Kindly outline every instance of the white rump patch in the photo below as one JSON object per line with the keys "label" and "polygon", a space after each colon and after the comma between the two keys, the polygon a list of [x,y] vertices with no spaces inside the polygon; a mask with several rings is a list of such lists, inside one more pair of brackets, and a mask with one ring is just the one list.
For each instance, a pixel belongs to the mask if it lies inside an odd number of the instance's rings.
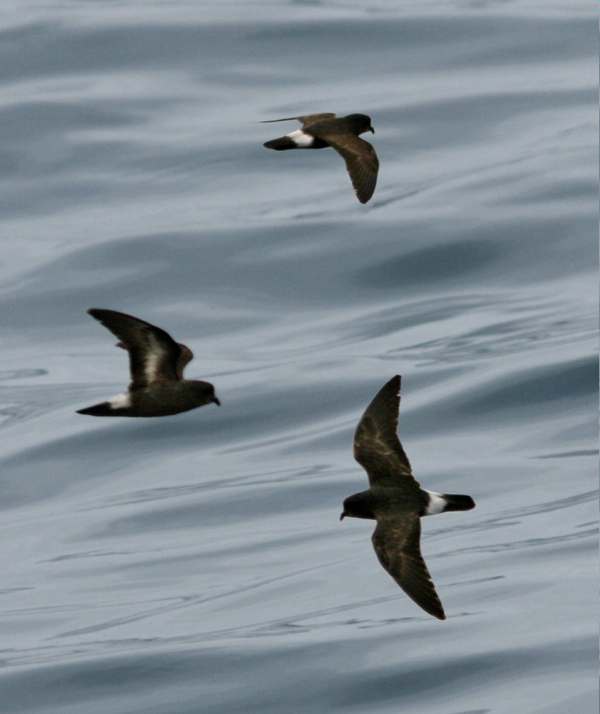
{"label": "white rump patch", "polygon": [[300,148],[307,148],[313,145],[314,138],[310,135],[301,130],[296,130],[286,135],[289,138]]}
{"label": "white rump patch", "polygon": [[426,491],[429,497],[429,501],[425,511],[425,515],[433,515],[441,513],[446,509],[447,502],[443,494],[436,492]]}
{"label": "white rump patch", "polygon": [[128,408],[131,404],[131,399],[129,393],[124,393],[116,395],[109,400],[110,408],[113,409],[123,409]]}

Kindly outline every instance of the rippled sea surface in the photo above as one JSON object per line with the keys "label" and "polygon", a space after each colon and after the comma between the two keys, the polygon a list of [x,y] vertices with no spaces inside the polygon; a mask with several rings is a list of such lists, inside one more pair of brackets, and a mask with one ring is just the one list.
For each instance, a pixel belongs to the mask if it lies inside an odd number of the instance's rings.
{"label": "rippled sea surface", "polygon": [[[592,3],[524,0],[243,1],[11,1],[0,12],[1,309],[0,400],[2,451],[0,471],[0,708],[8,714],[282,714],[586,714],[596,711],[596,268],[596,25]],[[371,522],[338,519],[343,498],[365,487],[365,474],[351,456],[352,430],[375,391],[396,372],[404,375],[400,431],[418,479],[431,490],[473,494],[477,509],[424,520],[422,547],[449,618],[439,623],[415,606],[380,567],[370,545]],[[127,381],[127,359],[108,332],[84,313],[92,306],[125,310],[164,327],[196,353],[187,375],[214,381],[223,404],[160,420],[93,419],[74,411],[119,392]],[[381,166],[378,190],[368,207],[357,204],[342,163],[331,151],[277,153],[263,150],[262,142],[296,127],[258,121],[316,111],[371,114]]]}

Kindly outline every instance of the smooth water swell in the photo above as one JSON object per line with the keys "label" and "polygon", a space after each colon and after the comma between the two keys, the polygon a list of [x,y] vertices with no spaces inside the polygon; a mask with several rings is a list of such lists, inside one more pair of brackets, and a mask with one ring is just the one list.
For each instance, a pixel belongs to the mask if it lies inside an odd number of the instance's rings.
{"label": "smooth water swell", "polygon": [[[558,714],[596,711],[594,602],[597,546],[596,443],[596,120],[595,27],[588,4],[552,2],[299,2],[193,3],[171,2],[5,4],[0,45],[2,191],[0,195],[3,352],[0,357],[1,475],[0,693],[4,711],[53,714],[170,714],[254,712],[473,714]],[[428,488],[473,494],[477,510],[424,521],[423,548],[449,617],[440,624],[415,607],[378,566],[370,542],[371,523],[337,520],[342,499],[366,483],[351,453],[352,432],[360,413],[378,387],[397,371],[404,374],[401,433],[418,478]],[[126,310],[164,326],[197,354],[188,373],[214,381],[224,405],[152,422],[83,419],[74,410],[117,392],[126,380],[126,361],[109,334],[84,314],[91,305]],[[258,120],[324,110],[369,112],[382,165],[379,186],[369,207],[356,204],[340,161],[328,152],[277,155],[260,147],[275,131]]]}

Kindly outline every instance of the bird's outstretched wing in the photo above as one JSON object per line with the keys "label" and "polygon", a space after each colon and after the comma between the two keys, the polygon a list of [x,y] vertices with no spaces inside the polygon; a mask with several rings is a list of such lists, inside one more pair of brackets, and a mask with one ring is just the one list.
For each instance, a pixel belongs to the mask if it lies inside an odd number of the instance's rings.
{"label": "bird's outstretched wing", "polygon": [[445,619],[444,610],[420,550],[420,519],[417,514],[404,513],[379,519],[372,537],[374,549],[381,564],[410,598],[426,612],[441,620]]}
{"label": "bird's outstretched wing", "polygon": [[129,352],[131,380],[130,390],[143,388],[153,383],[178,380],[182,378],[185,365],[193,358],[193,354],[189,348],[174,341],[167,332],[149,323],[127,314],[111,310],[92,308],[87,312],[111,331],[119,340],[118,345]]}
{"label": "bird's outstretched wing", "polygon": [[402,479],[409,478],[413,488],[418,484],[412,475],[411,465],[397,436],[398,417],[400,398],[401,377],[397,374],[383,386],[373,399],[365,411],[356,429],[354,437],[354,458],[366,469],[371,485],[381,485],[400,486]]}
{"label": "bird's outstretched wing", "polygon": [[332,119],[336,117],[336,113],[321,113],[317,114],[283,118],[272,120],[265,120],[260,123],[274,123],[278,122],[296,120],[300,122],[304,128],[312,124],[318,122],[325,119]]}
{"label": "bird's outstretched wing", "polygon": [[349,132],[330,132],[316,129],[312,132],[316,137],[325,141],[332,147],[344,158],[347,170],[358,199],[363,204],[368,202],[374,193],[377,181],[379,162],[376,152],[370,143]]}

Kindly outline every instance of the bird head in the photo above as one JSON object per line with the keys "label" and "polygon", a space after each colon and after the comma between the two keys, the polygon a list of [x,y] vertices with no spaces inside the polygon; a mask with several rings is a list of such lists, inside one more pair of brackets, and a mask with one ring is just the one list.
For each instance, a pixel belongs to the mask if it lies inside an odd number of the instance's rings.
{"label": "bird head", "polygon": [[340,521],[347,517],[371,519],[375,518],[372,508],[372,501],[369,492],[361,492],[348,497],[343,501],[343,510],[340,516]]}
{"label": "bird head", "polygon": [[205,404],[213,403],[220,407],[221,403],[217,396],[216,396],[214,387],[211,383],[198,380],[193,380],[185,383],[188,385],[193,385],[193,390],[199,406]]}
{"label": "bird head", "polygon": [[371,119],[368,115],[360,114],[352,114],[345,117],[350,121],[353,128],[357,135],[369,131],[375,133],[374,129],[372,126]]}
{"label": "bird head", "polygon": [[210,402],[211,402],[218,406],[221,406],[221,403],[215,393],[214,386],[213,388],[211,384],[212,389],[210,393]]}

